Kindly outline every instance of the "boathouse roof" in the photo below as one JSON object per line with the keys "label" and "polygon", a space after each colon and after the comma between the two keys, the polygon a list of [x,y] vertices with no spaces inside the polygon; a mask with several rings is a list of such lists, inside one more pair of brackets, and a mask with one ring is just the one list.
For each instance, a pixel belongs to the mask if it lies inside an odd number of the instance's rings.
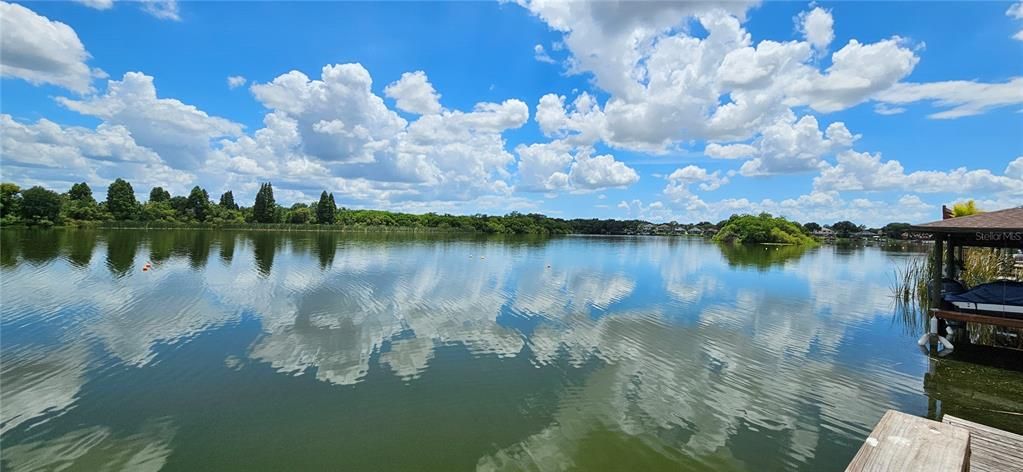
{"label": "boathouse roof", "polygon": [[944,239],[960,246],[1012,247],[1023,249],[1023,207],[1012,208],[947,219],[911,226],[907,231],[918,233],[931,233],[935,239]]}
{"label": "boathouse roof", "polygon": [[1012,208],[960,217],[950,218],[909,227],[911,231],[930,233],[963,233],[990,232],[1023,231],[1023,207]]}

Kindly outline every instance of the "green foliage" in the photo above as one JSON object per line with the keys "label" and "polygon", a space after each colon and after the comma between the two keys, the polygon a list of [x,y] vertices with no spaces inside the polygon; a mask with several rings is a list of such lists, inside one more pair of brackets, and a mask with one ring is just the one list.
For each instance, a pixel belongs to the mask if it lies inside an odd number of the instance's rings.
{"label": "green foliage", "polygon": [[214,225],[243,224],[246,222],[242,212],[235,205],[235,209],[229,209],[218,205],[210,206],[210,215],[207,217],[206,222]]}
{"label": "green foliage", "polygon": [[975,201],[971,199],[965,202],[958,202],[953,205],[952,212],[954,217],[959,217],[972,215],[984,212],[979,209],[976,205]]}
{"label": "green foliage", "polygon": [[107,208],[116,220],[131,220],[136,218],[139,208],[131,184],[122,179],[118,178],[109,186],[107,194]]}
{"label": "green foliage", "polygon": [[637,233],[640,227],[644,222],[637,220],[611,220],[589,219],[574,219],[567,221],[568,228],[565,232],[584,234],[620,234]]}
{"label": "green foliage", "polygon": [[334,224],[336,220],[336,216],[337,208],[334,200],[333,193],[329,194],[323,190],[316,208],[316,221],[320,224]]}
{"label": "green foliage", "polygon": [[153,201],[151,198],[147,203],[142,206],[140,217],[141,220],[149,222],[162,221],[170,222],[177,221],[177,217],[178,213],[172,205],[170,201],[164,200]]}
{"label": "green foliage", "polygon": [[[513,212],[503,216],[398,213],[387,211],[337,208],[333,194],[323,190],[318,201],[310,205],[299,203],[287,208],[276,204],[271,183],[262,184],[252,207],[238,207],[231,190],[222,194],[218,205],[213,204],[205,190],[196,185],[187,196],[173,196],[161,187],[153,188],[146,203],[141,206],[136,200],[130,183],[118,178],[108,188],[107,201],[96,203],[87,183],[74,184],[68,192],[57,199],[57,214],[51,212],[48,197],[41,200],[49,203],[37,207],[39,192],[33,191],[32,217],[22,220],[23,193],[18,185],[11,183],[0,184],[0,226],[23,223],[52,224],[67,221],[76,225],[91,221],[104,221],[106,225],[133,227],[141,222],[150,227],[172,227],[196,224],[219,226],[255,225],[262,228],[290,229],[316,223],[340,230],[452,231],[461,232],[550,235],[557,234],[638,234],[649,222],[638,220],[588,219],[565,220],[534,213],[528,214]],[[716,225],[705,220],[692,226],[673,223],[658,226],[658,233],[680,233],[679,229],[733,227],[717,235],[718,240],[741,242],[770,242],[800,244],[813,240],[807,234],[820,226],[812,222],[804,226],[765,214],[735,216]],[[850,233],[862,229],[848,221],[834,224],[836,231],[845,227]],[[907,224],[893,223],[885,227],[893,234]],[[38,214],[39,207],[48,209]]]}
{"label": "green foliage", "polygon": [[85,182],[73,184],[71,188],[68,192],[68,198],[72,201],[83,202],[95,204],[95,200],[93,197],[91,188]]}
{"label": "green foliage", "polygon": [[886,237],[894,239],[898,239],[902,237],[902,234],[906,232],[910,228],[911,224],[907,223],[893,223],[886,224],[882,229],[882,231]]}
{"label": "green foliage", "polygon": [[149,197],[149,202],[164,202],[169,201],[171,197],[170,193],[161,187],[156,187],[151,190]]}
{"label": "green foliage", "polygon": [[66,195],[66,200],[62,206],[61,220],[90,221],[100,220],[104,219],[106,215],[101,210],[94,198],[90,187],[85,182],[73,184],[71,188]]}
{"label": "green foliage", "polygon": [[273,194],[272,184],[268,182],[261,185],[260,189],[257,193],[253,207],[253,216],[255,222],[262,223],[272,223],[277,221],[276,214],[276,205]]}
{"label": "green foliage", "polygon": [[186,211],[191,217],[200,222],[204,222],[209,214],[211,205],[209,201],[208,193],[199,186],[195,186],[191,191],[186,202]]}
{"label": "green foliage", "polygon": [[839,237],[846,238],[852,234],[861,230],[861,227],[849,221],[839,221],[832,225],[831,228]]}
{"label": "green foliage", "polygon": [[803,225],[804,230],[809,233],[812,233],[821,230],[822,228],[818,223],[814,222],[808,222]]}
{"label": "green foliage", "polygon": [[51,225],[59,221],[62,202],[60,195],[55,192],[39,186],[36,186],[22,192],[21,210],[21,217],[24,221],[35,224],[44,225]]}
{"label": "green foliage", "polygon": [[303,204],[297,204],[288,212],[287,219],[288,222],[294,224],[308,224],[312,219],[312,213],[310,209]]}
{"label": "green foliage", "polygon": [[62,206],[62,219],[82,221],[94,221],[106,219],[106,214],[102,212],[98,204],[94,201],[68,199]]}
{"label": "green foliage", "polygon": [[20,193],[20,187],[12,183],[0,183],[0,218],[3,218],[5,221],[10,218],[17,218],[20,214],[20,209],[22,197]]}
{"label": "green foliage", "polygon": [[734,215],[723,222],[720,232],[713,238],[717,241],[736,243],[768,243],[791,244],[813,244],[815,240],[806,234],[804,228],[798,224],[781,217],[774,217],[766,212],[755,216],[746,214],[742,215]]}
{"label": "green foliage", "polygon": [[176,218],[182,221],[187,221],[190,217],[188,210],[188,198],[183,196],[175,196],[166,201],[176,213]]}
{"label": "green foliage", "polygon": [[230,210],[238,210],[239,208],[237,204],[235,203],[232,191],[227,191],[220,196],[219,206],[225,209]]}

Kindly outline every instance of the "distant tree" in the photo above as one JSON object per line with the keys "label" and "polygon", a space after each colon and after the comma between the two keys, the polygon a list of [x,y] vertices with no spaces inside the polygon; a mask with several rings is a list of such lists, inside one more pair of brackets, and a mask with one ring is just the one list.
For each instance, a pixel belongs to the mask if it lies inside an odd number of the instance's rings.
{"label": "distant tree", "polygon": [[303,204],[299,207],[293,207],[288,213],[288,222],[295,224],[304,224],[309,223],[312,218],[312,213],[308,207]]}
{"label": "distant tree", "polygon": [[277,221],[277,209],[273,194],[272,184],[268,182],[261,185],[260,189],[257,193],[253,208],[253,216],[255,221],[259,223],[272,223]]}
{"label": "distant tree", "polygon": [[804,228],[797,223],[787,220],[782,217],[774,217],[770,214],[765,212],[755,216],[751,215],[733,215],[721,225],[721,231],[714,237],[715,241],[741,243],[773,243],[796,244],[811,244],[815,241],[804,233]]}
{"label": "distant tree", "polygon": [[73,184],[71,188],[67,193],[67,201],[62,207],[64,218],[87,221],[101,219],[101,212],[97,203],[94,198],[90,187],[85,182]]}
{"label": "distant tree", "polygon": [[332,194],[328,194],[325,190],[321,194],[320,199],[316,207],[316,219],[319,224],[333,224],[336,220],[336,213],[337,209]]}
{"label": "distant tree", "polygon": [[188,210],[188,198],[183,196],[174,196],[168,200],[169,205],[175,212],[179,217],[186,218],[190,215],[187,214]]}
{"label": "distant tree", "polygon": [[68,198],[71,200],[86,203],[95,203],[91,188],[85,182],[73,184],[71,188],[68,192]]}
{"label": "distant tree", "polygon": [[20,204],[22,199],[20,187],[12,183],[0,183],[0,218],[9,216],[17,217],[20,213]]}
{"label": "distant tree", "polygon": [[959,217],[972,215],[984,212],[977,207],[974,200],[971,199],[964,202],[958,202],[953,205],[952,212],[954,217]]}
{"label": "distant tree", "polygon": [[803,227],[807,232],[811,233],[822,230],[821,229],[821,227],[818,223],[814,222],[808,222],[803,225]]}
{"label": "distant tree", "polygon": [[230,210],[238,210],[239,208],[237,204],[235,203],[232,191],[227,191],[221,195],[220,199],[219,204],[222,208]]}
{"label": "distant tree", "polygon": [[159,202],[170,201],[171,197],[170,193],[161,187],[156,187],[151,190],[149,197],[149,202]]}
{"label": "distant tree", "polygon": [[187,199],[187,208],[192,214],[195,219],[199,221],[205,221],[210,211],[210,204],[208,194],[205,190],[198,186],[194,186]]}
{"label": "distant tree", "polygon": [[908,223],[898,223],[894,222],[886,225],[881,229],[885,236],[889,238],[896,239],[900,239],[904,233],[908,230],[911,225]]}
{"label": "distant tree", "polygon": [[[140,218],[145,221],[177,221],[178,214],[172,206],[170,201],[149,201],[141,206]],[[176,197],[181,199],[187,202],[187,198],[183,197]]]}
{"label": "distant tree", "polygon": [[130,183],[122,179],[118,178],[108,187],[107,196],[107,208],[116,220],[129,220],[135,218],[139,207],[132,187]]}
{"label": "distant tree", "polygon": [[21,215],[24,220],[31,222],[46,224],[58,222],[61,209],[61,200],[60,195],[55,192],[39,186],[36,186],[22,192]]}
{"label": "distant tree", "polygon": [[841,221],[834,223],[830,228],[837,233],[841,237],[847,237],[852,234],[860,230],[859,226],[849,221]]}

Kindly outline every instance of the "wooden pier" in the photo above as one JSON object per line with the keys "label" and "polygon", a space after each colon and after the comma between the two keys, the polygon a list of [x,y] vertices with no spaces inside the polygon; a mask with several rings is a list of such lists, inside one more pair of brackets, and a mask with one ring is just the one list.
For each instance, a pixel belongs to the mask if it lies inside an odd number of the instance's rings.
{"label": "wooden pier", "polygon": [[971,441],[970,472],[1002,471],[1023,471],[1023,436],[954,417],[950,415],[944,415],[942,422],[946,424],[965,429],[970,433]]}
{"label": "wooden pier", "polygon": [[890,410],[884,415],[846,469],[847,472],[886,471],[973,471],[977,472],[998,471],[1023,471],[1023,436],[996,429],[947,415],[939,422]]}

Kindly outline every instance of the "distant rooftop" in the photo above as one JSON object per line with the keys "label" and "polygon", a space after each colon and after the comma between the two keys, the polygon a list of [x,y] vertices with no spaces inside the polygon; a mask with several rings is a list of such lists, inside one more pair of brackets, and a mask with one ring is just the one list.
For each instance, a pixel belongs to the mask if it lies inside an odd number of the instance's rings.
{"label": "distant rooftop", "polygon": [[995,231],[999,232],[1008,231],[1023,231],[1023,207],[1012,208],[941,220],[910,227],[910,231],[932,233],[990,232]]}

